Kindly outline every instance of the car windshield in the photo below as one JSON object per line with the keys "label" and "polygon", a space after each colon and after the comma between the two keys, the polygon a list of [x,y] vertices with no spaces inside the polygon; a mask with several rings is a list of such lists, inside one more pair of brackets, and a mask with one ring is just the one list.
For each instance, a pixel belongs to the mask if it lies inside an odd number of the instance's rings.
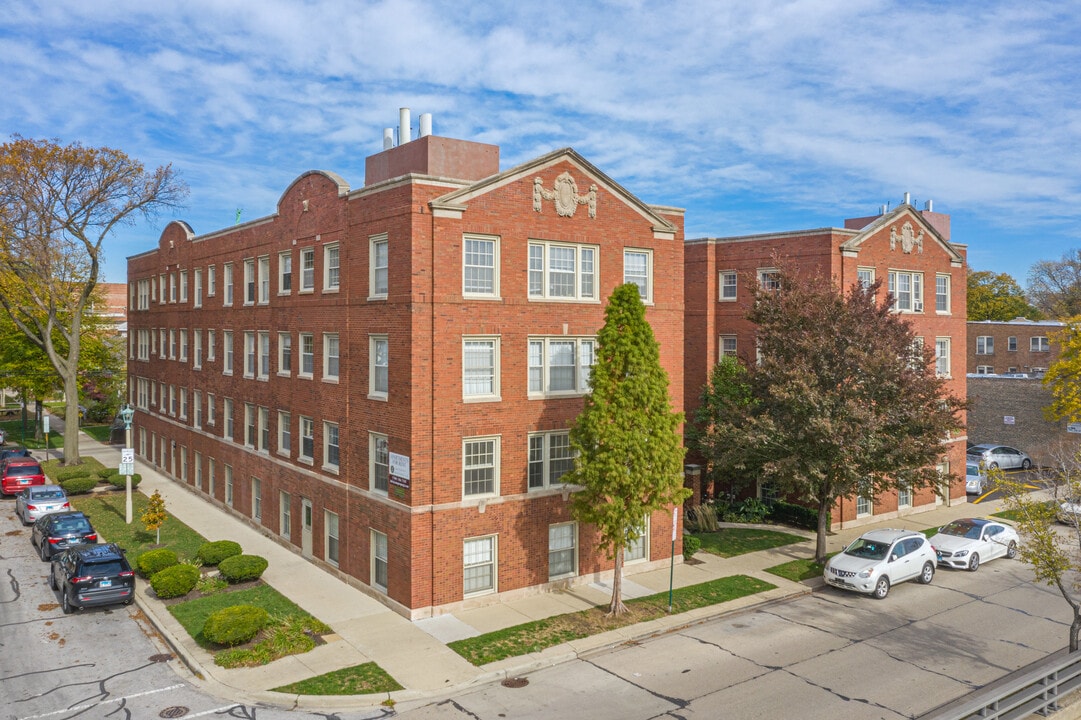
{"label": "car windshield", "polygon": [[845,553],[846,554],[861,558],[880,560],[885,558],[891,544],[866,539],[864,538],[859,538],[846,548]]}
{"label": "car windshield", "polygon": [[91,528],[89,522],[84,518],[76,518],[72,519],[66,519],[61,522],[57,522],[53,528],[53,534],[59,534],[78,533],[89,532]]}
{"label": "car windshield", "polygon": [[39,475],[43,473],[39,465],[10,465],[6,471],[6,475],[13,477],[20,476]]}
{"label": "car windshield", "polygon": [[31,491],[31,497],[36,500],[61,499],[65,497],[63,491],[59,489],[42,489],[42,490]]}
{"label": "car windshield", "polygon": [[980,471],[978,465],[970,464],[966,464],[966,475],[970,477],[977,477],[980,475]]}
{"label": "car windshield", "polygon": [[950,523],[940,528],[939,533],[941,534],[972,539],[979,539],[981,530],[980,526],[970,522],[958,520]]}

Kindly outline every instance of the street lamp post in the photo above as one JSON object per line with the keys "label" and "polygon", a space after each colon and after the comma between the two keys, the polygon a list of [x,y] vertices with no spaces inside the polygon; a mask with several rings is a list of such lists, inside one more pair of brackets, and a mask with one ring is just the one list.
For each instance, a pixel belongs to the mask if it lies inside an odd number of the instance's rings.
{"label": "street lamp post", "polygon": [[135,410],[130,403],[124,405],[120,412],[120,416],[125,425],[125,447],[122,454],[119,471],[126,476],[126,489],[125,518],[126,524],[131,524],[133,519],[132,492],[131,477],[134,470],[134,452],[132,446],[131,425]]}

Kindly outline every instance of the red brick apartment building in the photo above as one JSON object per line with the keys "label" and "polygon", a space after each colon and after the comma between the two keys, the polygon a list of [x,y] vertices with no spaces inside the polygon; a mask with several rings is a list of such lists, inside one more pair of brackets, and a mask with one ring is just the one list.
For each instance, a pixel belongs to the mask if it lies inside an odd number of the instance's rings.
{"label": "red brick apartment building", "polygon": [[[354,190],[333,173],[313,171],[299,177],[283,192],[275,214],[201,236],[180,221],[166,227],[155,249],[129,258],[130,389],[135,415],[135,451],[182,483],[370,592],[404,615],[417,618],[518,594],[610,576],[612,564],[596,549],[594,532],[573,522],[561,476],[572,464],[567,429],[580,410],[606,299],[618,283],[639,284],[673,388],[683,388],[683,212],[643,203],[571,149],[558,150],[501,173],[497,146],[427,135],[367,158],[365,187]],[[627,551],[631,569],[669,562],[672,513],[650,516],[645,537]],[[678,391],[672,405],[683,410]]]}
{"label": "red brick apartment building", "polygon": [[1065,323],[1058,321],[1034,321],[1019,317],[1009,321],[972,321],[968,322],[967,372],[971,374],[989,375],[996,374],[1021,374],[1041,377],[1058,358],[1060,349],[1053,336],[1065,328]]}
{"label": "red brick apartment building", "polygon": [[[966,396],[965,358],[966,336],[966,246],[951,243],[949,215],[913,208],[906,193],[905,202],[893,210],[876,216],[846,220],[844,228],[826,228],[747,236],[688,240],[685,252],[685,403],[689,414],[696,407],[712,366],[724,355],[736,355],[745,362],[755,362],[755,327],[745,317],[751,303],[751,283],[769,282],[774,257],[784,258],[810,270],[830,274],[841,288],[882,279],[882,293],[894,292],[898,309],[912,324],[918,336],[935,348],[937,372],[950,378],[949,390],[960,399]],[[943,501],[927,488],[916,493],[846,500],[833,510],[834,526],[928,509]],[[965,441],[963,434],[944,445],[941,468],[952,476],[948,494],[950,503],[966,501],[963,477]]]}

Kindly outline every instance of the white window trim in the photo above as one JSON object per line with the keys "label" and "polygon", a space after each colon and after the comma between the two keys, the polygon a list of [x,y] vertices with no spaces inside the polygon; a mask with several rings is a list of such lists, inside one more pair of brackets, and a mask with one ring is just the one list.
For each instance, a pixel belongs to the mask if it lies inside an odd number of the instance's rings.
{"label": "white window trim", "polygon": [[646,262],[645,292],[643,295],[641,286],[639,286],[640,297],[644,305],[653,305],[653,299],[654,289],[653,252],[651,249],[639,248],[624,248],[623,257],[624,268],[623,269],[623,283],[634,282],[628,279],[627,274],[627,261],[628,255],[644,255]]}
{"label": "white window trim", "polygon": [[[322,434],[323,456],[322,469],[327,472],[335,474],[339,473],[341,465],[341,443],[340,424],[328,421],[323,422]],[[330,460],[330,427],[336,428],[338,432],[338,462],[333,464]]]}
{"label": "white window trim", "polygon": [[[314,371],[314,354],[315,350],[313,333],[299,333],[298,337],[297,350],[295,357],[298,363],[297,368],[297,377],[305,379],[312,379]],[[304,371],[304,341],[306,337],[311,340],[312,369],[309,371]]]}
{"label": "white window trim", "polygon": [[[948,337],[936,337],[935,348],[935,365],[936,373],[941,377],[952,377],[952,356],[951,339]],[[944,373],[939,370],[939,361],[944,358],[947,370]],[[944,342],[946,351],[945,355],[941,355],[939,351]]]}
{"label": "white window trim", "polygon": [[[894,301],[893,310],[899,313],[923,313],[925,309],[924,298],[925,283],[923,271],[917,271],[894,269],[889,269],[888,274],[887,289],[892,293]],[[899,295],[897,291],[897,278],[901,275],[909,276],[911,285],[911,302],[906,306],[901,304]],[[919,288],[915,288],[918,282]]]}
{"label": "white window trim", "polygon": [[[294,346],[291,333],[285,332],[278,332],[277,355],[277,375],[285,377],[291,376],[296,357],[295,358]],[[289,338],[289,345],[290,355],[289,353],[290,366],[288,370],[283,370],[285,345],[282,338]]]}
{"label": "white window trim", "polygon": [[[297,458],[300,462],[310,465],[314,464],[314,420],[312,417],[300,415],[298,421],[298,432],[297,437],[298,441],[297,452]],[[312,443],[311,454],[305,454],[304,443],[305,438],[304,431],[305,422],[308,423],[311,429],[311,435]]]}
{"label": "white window trim", "polygon": [[[368,455],[369,475],[369,491],[382,495],[387,495],[390,486],[389,477],[389,439],[387,435],[374,432],[369,432],[369,451]],[[377,447],[380,440],[386,442],[388,456],[387,471],[387,488],[378,488],[376,485],[376,465]]]}
{"label": "white window trim", "polygon": [[[377,565],[378,561],[382,561],[387,577],[387,584],[389,584],[389,538],[387,534],[370,527],[370,583],[371,587],[380,592],[386,594],[388,590],[387,586],[379,583],[377,580]],[[382,538],[386,551],[387,556],[382,558],[377,557],[377,537]]]}
{"label": "white window trim", "polygon": [[[340,563],[342,546],[341,537],[341,520],[338,514],[324,508],[324,557],[326,562],[333,566],[338,567]],[[331,543],[332,537],[336,542],[338,559],[331,558]],[[336,534],[332,534],[331,530],[332,526],[336,528]]]}
{"label": "white window trim", "polygon": [[235,291],[234,264],[231,262],[223,264],[223,281],[224,285],[223,300],[223,306],[230,307],[234,305],[235,297]]}
{"label": "white window trim", "polygon": [[[531,398],[572,397],[586,395],[589,391],[588,378],[592,362],[588,368],[582,364],[583,343],[592,342],[592,354],[595,362],[596,346],[596,338],[588,336],[540,336],[538,337],[529,337],[527,341],[527,394]],[[545,389],[548,384],[551,367],[549,363],[549,345],[553,342],[569,342],[574,341],[575,365],[575,387],[570,390],[549,391]],[[541,343],[541,390],[533,390],[528,379],[528,373],[536,366],[530,365],[529,353],[534,343]]]}
{"label": "white window trim", "polygon": [[279,494],[279,535],[286,540],[291,539],[291,519],[292,515],[291,508],[291,494],[280,489]]}
{"label": "white window trim", "polygon": [[[323,246],[323,278],[322,293],[336,293],[340,292],[341,282],[341,248],[340,244],[335,242],[327,244]],[[332,251],[336,252],[338,256],[336,268],[338,275],[337,283],[331,284],[331,271],[330,258]]]}
{"label": "white window trim", "polygon": [[[497,593],[499,585],[498,561],[499,557],[498,546],[498,535],[493,534],[491,535],[463,538],[463,597],[473,597]],[[464,588],[464,570],[471,566],[465,566],[465,542],[490,541],[491,555],[491,559],[490,563],[492,567],[491,575],[492,579],[491,587],[471,592],[466,592]]]}
{"label": "white window trim", "polygon": [[[300,249],[299,254],[298,273],[299,271],[300,282],[298,286],[298,294],[309,294],[314,292],[315,286],[315,247],[306,247]],[[305,286],[305,273],[304,262],[306,257],[310,257],[312,262],[311,273],[311,283]]]}
{"label": "white window trim", "polygon": [[[388,297],[389,289],[389,242],[387,233],[369,236],[369,265],[368,300],[383,300]],[[387,276],[386,283],[388,288],[381,292],[377,292],[377,284],[376,273],[378,269],[376,265],[377,249],[381,245],[386,246],[386,259],[387,265],[385,269]]]}
{"label": "white window trim", "polygon": [[[462,292],[464,298],[475,299],[497,300],[501,298],[500,279],[501,264],[500,249],[500,236],[486,235],[469,233],[463,236],[462,253]],[[467,266],[466,262],[467,252],[466,248],[470,241],[477,242],[492,243],[492,291],[486,292],[470,291],[466,289],[466,274]]]}
{"label": "white window trim", "polygon": [[[855,507],[856,509],[856,518],[863,518],[873,516],[874,510],[874,504],[872,499],[863,495],[857,495]],[[860,510],[861,503],[865,504],[868,510],[861,512]]]}
{"label": "white window trim", "polygon": [[267,305],[270,301],[270,255],[265,255],[257,258],[256,269],[256,302],[260,305]]}
{"label": "white window trim", "polygon": [[[994,336],[976,336],[976,355],[994,355]],[[990,344],[990,350],[987,348]]]}
{"label": "white window trim", "polygon": [[[462,336],[462,392],[463,402],[492,402],[501,400],[501,344],[499,336]],[[467,392],[468,381],[466,374],[466,346],[471,343],[491,343],[493,356],[493,372],[491,392],[485,393],[471,394]]]}
{"label": "white window trim", "polygon": [[639,558],[629,558],[625,552],[624,563],[626,565],[640,563],[644,563],[649,561],[651,552],[650,535],[651,520],[648,514],[644,518],[642,532],[639,538],[643,545],[643,556]]}
{"label": "white window trim", "polygon": [[[293,272],[292,255],[292,251],[286,251],[278,253],[278,285],[277,294],[280,296],[287,296],[291,294],[295,273]],[[285,264],[284,259],[288,259],[290,287],[284,288],[285,270]]]}
{"label": "white window trim", "polygon": [[[937,314],[944,315],[949,315],[952,311],[952,275],[944,273],[936,273],[935,280],[935,310]],[[946,286],[946,310],[938,310],[938,284],[939,280],[945,280]]]}
{"label": "white window trim", "polygon": [[[601,253],[599,245],[568,243],[531,239],[528,244],[527,255],[527,297],[529,301],[540,302],[568,302],[572,303],[599,302],[601,277],[600,258]],[[574,249],[574,293],[568,296],[557,296],[549,295],[550,254],[553,248]],[[541,292],[534,294],[529,288],[530,276],[534,271],[529,265],[532,257],[531,250],[538,247],[542,249],[541,258],[542,266],[540,270]],[[582,250],[592,250],[592,293],[587,295],[582,292]]]}
{"label": "white window trim", "polygon": [[[759,288],[766,290],[775,290],[779,289],[779,279],[775,280],[774,278],[779,275],[779,268],[773,267],[763,267],[757,269],[757,276]],[[768,287],[766,281],[769,280]]]}
{"label": "white window trim", "polygon": [[[501,435],[490,435],[463,438],[461,446],[461,465],[460,486],[463,499],[467,501],[486,499],[499,496],[500,492],[501,446]],[[466,447],[472,443],[486,443],[491,442],[493,447],[492,474],[492,490],[487,492],[466,494],[465,489],[465,476],[468,469],[466,465]]]}
{"label": "white window trim", "polygon": [[[718,361],[725,356],[738,357],[738,336],[734,334],[721,334],[718,339]],[[731,340],[736,344],[736,348],[731,352],[726,352],[725,347],[725,340]]]}
{"label": "white window trim", "polygon": [[[579,568],[579,539],[578,524],[574,521],[561,523],[553,523],[548,526],[549,533],[548,540],[548,561],[549,573],[548,578],[549,582],[577,576]],[[571,570],[567,572],[556,574],[552,574],[551,565],[551,558],[553,551],[551,540],[552,529],[571,526],[572,532],[572,546],[569,548],[560,548],[554,551],[563,552],[570,550],[573,557]]]}
{"label": "white window trim", "polygon": [[255,258],[248,258],[243,260],[243,306],[254,306],[258,297],[258,283]]}
{"label": "white window trim", "polygon": [[[387,400],[389,397],[389,372],[390,368],[389,349],[389,337],[386,335],[369,335],[369,369],[368,398],[376,400]],[[386,390],[376,390],[376,347],[379,342],[386,342],[387,350],[387,360],[386,364],[387,372],[387,386]]]}
{"label": "white window trim", "polygon": [[[341,366],[341,339],[339,333],[323,333],[322,372],[321,381],[336,384],[340,382]],[[336,374],[330,374],[330,345],[332,339],[337,341],[337,351],[338,369]]]}
{"label": "white window trim", "polygon": [[[574,449],[569,443],[569,430],[564,429],[527,434],[527,492],[540,492],[551,489],[564,487],[564,483],[560,480],[551,481],[552,471],[551,464],[552,456],[552,438],[557,437],[567,437],[567,446],[571,453],[572,464],[575,454]],[[532,479],[530,473],[533,467],[532,447],[535,440],[541,440],[541,484],[535,486],[530,484]]]}
{"label": "white window trim", "polygon": [[[721,270],[718,274],[718,302],[735,302],[738,298],[738,274],[736,270]],[[726,285],[725,281],[726,277],[730,277],[735,281],[730,285]],[[725,290],[730,287],[733,294],[729,297],[725,295]]]}
{"label": "white window trim", "polygon": [[[293,439],[291,424],[291,412],[280,410],[277,413],[277,437],[276,450],[277,454],[287,457],[290,457],[292,453]],[[289,448],[284,447],[284,441],[287,436],[289,439]]]}

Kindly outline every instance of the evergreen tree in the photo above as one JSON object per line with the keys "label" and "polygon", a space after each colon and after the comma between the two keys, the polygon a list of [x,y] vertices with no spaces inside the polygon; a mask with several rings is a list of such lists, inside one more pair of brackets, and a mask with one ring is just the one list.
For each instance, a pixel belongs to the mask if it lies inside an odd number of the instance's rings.
{"label": "evergreen tree", "polygon": [[605,311],[605,323],[598,334],[596,356],[590,379],[591,393],[585,397],[585,406],[570,432],[571,444],[578,454],[575,468],[562,477],[563,482],[583,486],[573,497],[572,511],[577,521],[597,528],[600,546],[614,562],[613,591],[609,614],[616,615],[627,611],[621,599],[621,579],[625,546],[639,538],[651,513],[681,503],[691,492],[683,488],[683,447],[680,430],[683,414],[671,411],[668,375],[660,365],[658,344],[646,317],[637,285],[627,283],[614,289]]}

